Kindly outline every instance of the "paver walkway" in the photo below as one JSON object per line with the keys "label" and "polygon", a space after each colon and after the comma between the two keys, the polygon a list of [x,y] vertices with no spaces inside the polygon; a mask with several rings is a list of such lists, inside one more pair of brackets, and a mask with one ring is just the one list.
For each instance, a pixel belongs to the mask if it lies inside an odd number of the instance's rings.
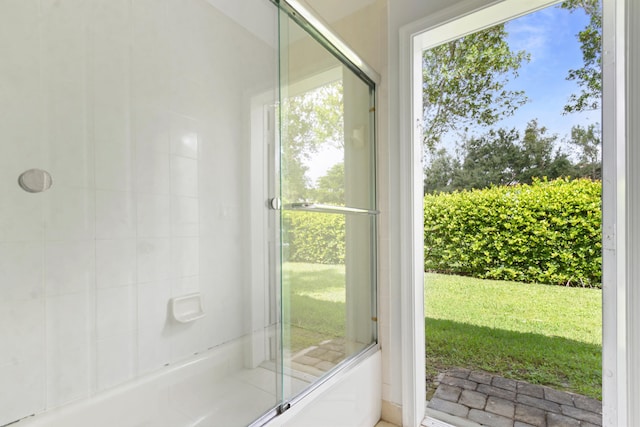
{"label": "paver walkway", "polygon": [[460,369],[452,369],[442,375],[436,390],[426,407],[458,417],[470,420],[481,425],[496,427],[592,427],[602,426],[602,405],[600,401],[576,394],[559,391],[546,387],[508,379],[483,372]]}
{"label": "paver walkway", "polygon": [[346,340],[338,338],[324,341],[316,346],[312,346],[299,352],[292,357],[291,366],[295,370],[319,377],[323,375],[341,361],[345,359],[346,353]]}

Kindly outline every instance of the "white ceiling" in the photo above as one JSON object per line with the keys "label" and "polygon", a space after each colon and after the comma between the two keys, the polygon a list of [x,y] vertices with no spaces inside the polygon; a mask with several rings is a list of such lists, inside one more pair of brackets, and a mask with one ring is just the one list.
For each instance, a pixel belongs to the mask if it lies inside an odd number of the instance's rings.
{"label": "white ceiling", "polygon": [[323,20],[330,23],[337,21],[356,12],[361,9],[373,4],[378,0],[301,0],[300,3],[306,3]]}
{"label": "white ceiling", "polygon": [[[277,44],[276,9],[268,0],[207,0],[210,4],[242,26],[269,45],[274,48]],[[329,23],[333,23],[362,9],[374,3],[378,0],[298,0],[303,6],[309,9],[322,21]]]}

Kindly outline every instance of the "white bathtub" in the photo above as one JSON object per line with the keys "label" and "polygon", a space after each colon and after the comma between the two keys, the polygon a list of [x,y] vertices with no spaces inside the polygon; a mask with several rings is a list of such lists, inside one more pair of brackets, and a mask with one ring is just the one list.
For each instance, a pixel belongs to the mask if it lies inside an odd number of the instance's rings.
{"label": "white bathtub", "polygon": [[[99,394],[44,413],[22,419],[10,427],[230,427],[247,425],[276,405],[275,374],[273,370],[265,368],[230,370],[242,361],[242,347],[236,343],[218,347],[191,359]],[[381,366],[379,351],[348,371],[326,382],[292,409],[268,424],[270,426],[369,427],[374,425],[380,415],[381,387],[379,373]],[[308,382],[295,378],[288,378],[290,385],[299,391],[308,386]]]}
{"label": "white bathtub", "polygon": [[21,420],[15,427],[197,427],[225,427],[246,425],[276,405],[275,373],[271,370],[260,367],[248,370],[239,367],[243,360],[241,343],[223,345],[188,360],[162,369],[154,373],[83,400]]}

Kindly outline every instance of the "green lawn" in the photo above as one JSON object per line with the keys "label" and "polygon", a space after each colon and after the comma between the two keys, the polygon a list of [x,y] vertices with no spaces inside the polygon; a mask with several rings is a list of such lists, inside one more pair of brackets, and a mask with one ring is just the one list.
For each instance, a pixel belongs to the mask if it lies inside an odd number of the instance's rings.
{"label": "green lawn", "polygon": [[326,340],[340,337],[344,337],[346,329],[345,284],[345,272],[344,265],[330,265],[299,263],[285,263],[282,270],[283,282],[282,288],[284,323],[290,327],[285,328],[285,346],[291,349],[293,353]]}
{"label": "green lawn", "polygon": [[[427,378],[432,379],[440,372],[451,367],[463,367],[497,373],[506,377],[550,386],[600,398],[601,390],[601,291],[596,289],[571,288],[477,279],[465,277],[434,274],[427,274],[425,280],[425,310]],[[346,317],[344,299],[344,267],[340,266],[288,263],[283,266],[285,318],[291,326],[287,339],[294,351],[316,344],[325,339],[344,335]]]}
{"label": "green lawn", "polygon": [[427,378],[432,379],[438,372],[451,367],[463,367],[497,373],[507,377],[567,390],[597,398],[601,398],[601,291],[596,289],[572,288],[487,280],[428,273],[425,278],[425,318],[427,350]]}

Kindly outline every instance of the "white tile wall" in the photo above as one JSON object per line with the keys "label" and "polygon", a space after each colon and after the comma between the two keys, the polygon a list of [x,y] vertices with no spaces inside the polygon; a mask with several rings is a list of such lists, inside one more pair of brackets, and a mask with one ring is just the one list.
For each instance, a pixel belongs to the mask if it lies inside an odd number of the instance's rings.
{"label": "white tile wall", "polygon": [[96,190],[96,209],[95,213],[96,221],[96,236],[98,239],[121,238],[132,238],[136,237],[136,232],[135,225],[137,221],[135,195],[133,192],[100,190]]}
{"label": "white tile wall", "polygon": [[[248,201],[250,97],[275,88],[274,40],[264,43],[202,0],[10,0],[0,2],[0,425],[89,396],[242,335],[247,261],[247,227],[242,212]],[[192,324],[179,324],[168,315],[169,298],[197,291],[205,296],[206,319]],[[54,186],[43,194],[29,194],[17,188],[17,176],[25,170],[38,167],[52,172]]]}
{"label": "white tile wall", "polygon": [[137,275],[139,283],[145,283],[154,282],[162,280],[167,280],[172,278],[171,269],[171,239],[167,238],[158,238],[156,239],[139,239],[137,246]]}
{"label": "white tile wall", "polygon": [[117,287],[125,285],[134,285],[137,281],[137,239],[111,239],[109,240],[97,240],[95,253],[96,265],[96,284],[98,288],[102,288]]}
{"label": "white tile wall", "polygon": [[42,281],[43,273],[43,244],[40,242],[0,242],[0,283],[0,291],[3,303],[10,303],[40,298],[43,296],[43,285]]}
{"label": "white tile wall", "polygon": [[166,195],[158,195],[139,193],[137,196],[137,235],[142,238],[153,237],[170,237],[171,233],[171,220],[172,222],[170,196]]}
{"label": "white tile wall", "polygon": [[[136,147],[138,151],[138,157],[144,158],[151,152],[170,153],[169,136],[169,120],[170,114],[161,108],[155,107],[140,106],[132,110],[132,124]],[[144,192],[148,192],[144,187],[139,187],[137,191]],[[135,82],[134,88],[140,86]],[[153,76],[148,78],[153,81]],[[136,99],[136,104],[140,104]]]}
{"label": "white tile wall", "polygon": [[[0,304],[0,331],[3,338],[0,342],[0,366],[9,366],[23,364],[25,360],[40,356],[44,351],[44,339],[45,335],[44,298],[32,299],[12,302],[4,301]],[[16,323],[16,319],[21,320]]]}
{"label": "white tile wall", "polygon": [[4,424],[34,412],[45,410],[45,369],[46,363],[42,356],[45,352],[44,309],[44,298],[38,298],[19,301],[4,301],[0,302],[0,364],[0,422]]}
{"label": "white tile wall", "polygon": [[133,378],[135,374],[136,366],[136,340],[137,334],[131,332],[102,339],[98,339],[97,344],[97,358],[96,362],[97,382],[97,390],[104,390],[113,387]]}
{"label": "white tile wall", "polygon": [[170,165],[171,158],[168,152],[164,152],[157,150],[152,150],[138,149],[138,153],[136,157],[136,190],[141,193],[161,195],[169,195],[171,191],[170,182],[171,184],[171,169]]}
{"label": "white tile wall", "polygon": [[172,156],[171,161],[171,188],[172,194],[179,196],[196,197],[198,196],[198,160],[176,156]]}
{"label": "white tile wall", "polygon": [[48,342],[47,360],[46,397],[47,407],[57,407],[89,396],[90,373],[91,371],[89,345],[89,339],[73,345],[67,345],[57,341],[52,341]]}
{"label": "white tile wall", "polygon": [[133,332],[136,328],[136,318],[137,296],[134,286],[121,286],[121,287],[98,289],[96,293],[96,336],[99,341],[108,338]]}
{"label": "white tile wall", "polygon": [[[42,220],[43,201],[41,198],[31,197],[23,191],[15,186],[15,179],[22,171],[15,171],[15,168],[6,167],[0,164],[0,168],[4,172],[0,178],[4,181],[0,185],[0,195],[2,202],[0,205],[0,240],[5,241],[18,241],[33,240],[42,241],[44,230],[44,224]],[[6,159],[4,151],[0,156],[1,158]],[[0,151],[3,146],[0,143]]]}
{"label": "white tile wall", "polygon": [[172,226],[172,235],[176,237],[191,237],[199,235],[199,198],[195,197],[186,197],[176,196],[172,198],[171,210]]}
{"label": "white tile wall", "polygon": [[41,355],[37,355],[18,361],[9,365],[0,366],[0,422],[5,424],[37,412],[41,412],[46,408],[45,381],[45,364]]}
{"label": "white tile wall", "polygon": [[199,273],[199,242],[198,238],[171,238],[172,256],[172,277],[179,278],[193,276],[197,276]]}
{"label": "white tile wall", "polygon": [[87,189],[67,187],[63,185],[53,184],[56,186],[49,191],[40,195],[43,199],[44,207],[44,216],[45,238],[49,240],[84,240],[96,238],[96,193]]}
{"label": "white tile wall", "polygon": [[93,286],[96,272],[95,257],[96,242],[92,240],[79,240],[75,241],[45,241],[45,271],[44,278],[47,296],[62,295],[72,293],[84,292]]}
{"label": "white tile wall", "polygon": [[171,151],[173,155],[196,159],[198,158],[199,130],[200,126],[198,121],[189,118],[176,115],[171,115],[171,122],[170,136],[171,140]]}
{"label": "white tile wall", "polygon": [[141,284],[138,287],[138,357],[137,361],[139,372],[144,373],[157,369],[171,362],[171,340],[173,323],[168,314],[168,303],[171,296],[171,280]]}
{"label": "white tile wall", "polygon": [[47,406],[57,406],[89,395],[90,369],[90,348],[92,325],[90,320],[93,315],[91,305],[87,303],[90,299],[90,292],[86,291],[51,298],[47,300],[46,314],[47,374]]}
{"label": "white tile wall", "polygon": [[172,342],[169,338],[171,335],[171,329],[168,327],[141,327],[137,333],[138,346],[137,363],[139,374],[145,374],[159,369],[173,361],[171,353]]}

